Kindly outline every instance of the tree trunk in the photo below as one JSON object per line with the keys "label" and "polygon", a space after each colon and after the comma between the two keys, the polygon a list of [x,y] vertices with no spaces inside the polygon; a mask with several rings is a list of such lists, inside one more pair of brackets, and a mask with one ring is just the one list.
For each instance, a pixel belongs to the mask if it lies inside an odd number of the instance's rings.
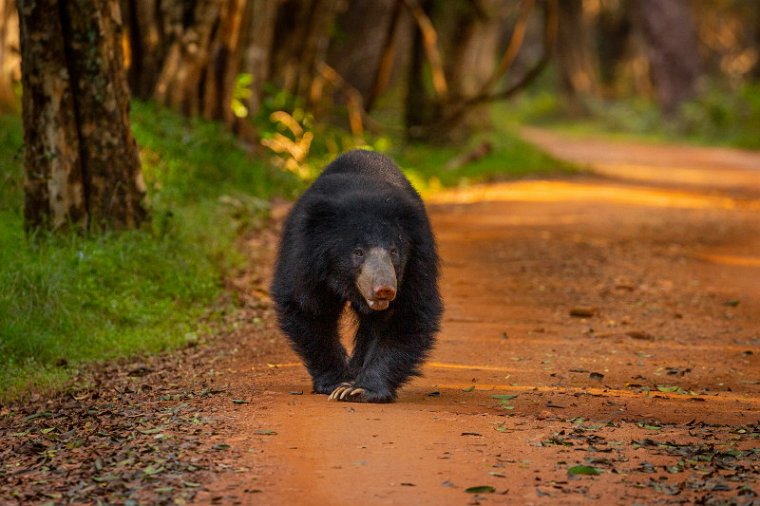
{"label": "tree trunk", "polygon": [[[185,10],[181,25],[173,27],[177,36],[167,51],[154,91],[155,100],[188,116],[198,116],[202,110],[201,98],[204,75],[211,63],[211,44],[219,28],[223,0],[199,0],[195,2],[187,2],[184,7],[194,6],[193,10]],[[183,6],[183,2],[177,2],[175,6]]]}
{"label": "tree trunk", "polygon": [[28,230],[40,228],[52,229],[73,228],[79,229],[130,228],[138,226],[147,216],[142,204],[144,192],[137,147],[131,132],[128,117],[129,98],[121,50],[122,29],[119,5],[116,1],[70,0],[64,3],[53,0],[18,0],[21,29],[24,134],[25,140],[25,225]]}
{"label": "tree trunk", "polygon": [[337,26],[335,35],[331,41],[326,62],[341,75],[344,80],[361,94],[364,106],[367,106],[374,87],[384,50],[388,44],[392,43],[401,3],[397,0],[355,0],[350,2],[347,10],[339,15],[336,22]]}
{"label": "tree trunk", "polygon": [[699,57],[697,50],[697,40],[689,0],[639,0],[633,3],[637,11],[637,19],[648,50],[652,80],[655,88],[658,101],[664,112],[669,115],[674,114],[682,102],[695,96],[698,79],[701,73]]}
{"label": "tree trunk", "polygon": [[[505,3],[501,0],[482,0],[477,3],[478,10],[468,9],[465,15],[451,16],[457,22],[451,29],[451,37],[446,37],[454,43],[448,51],[446,73],[452,97],[459,100],[478,94],[494,73],[500,41],[506,29]],[[469,108],[456,125],[447,132],[447,137],[455,142],[459,142],[469,137],[474,131],[486,128],[490,125],[490,107],[486,104],[479,104]]]}
{"label": "tree trunk", "polygon": [[[433,86],[437,92],[431,95],[426,62],[431,60],[425,49],[423,34],[420,25],[415,31],[413,53],[410,67],[406,108],[407,139],[433,142],[458,142],[466,138],[475,130],[487,127],[490,122],[488,105],[474,104],[463,109],[459,106],[467,99],[479,94],[494,76],[501,38],[509,28],[507,21],[510,4],[502,0],[481,0],[477,2],[458,0],[449,2],[418,2],[423,12],[434,24],[442,55],[444,86]],[[438,121],[458,107],[460,111],[455,122]]]}
{"label": "tree trunk", "polygon": [[[264,87],[271,77],[271,65],[277,10],[280,0],[248,0],[246,7],[246,11],[242,36],[242,49],[240,67],[241,74],[251,75],[250,94],[246,97],[242,97],[242,101],[246,107],[249,115],[258,113],[261,107],[264,93]],[[237,118],[234,128],[244,134],[250,123],[243,118]]]}
{"label": "tree trunk", "polygon": [[308,106],[316,104],[322,100],[321,89],[318,85],[319,66],[326,61],[327,52],[335,20],[343,4],[340,0],[286,0],[279,7],[275,32],[277,43],[273,47],[272,70],[271,74],[277,86]]}
{"label": "tree trunk", "polygon": [[133,96],[146,100],[151,99],[163,67],[167,52],[181,32],[182,24],[193,2],[184,3],[152,0],[121,0],[122,12],[125,18],[125,24],[128,28],[128,41],[125,61],[128,72],[128,82]]}
{"label": "tree trunk", "polygon": [[585,109],[584,99],[598,95],[598,75],[596,58],[592,50],[591,29],[584,20],[583,0],[562,0],[558,2],[559,10],[558,40],[555,47],[562,89],[572,109],[581,112]]}
{"label": "tree trunk", "polygon": [[595,23],[595,48],[598,56],[600,81],[605,88],[613,88],[618,78],[619,68],[626,58],[626,54],[631,44],[631,22],[630,15],[631,9],[630,2],[626,0],[614,4],[601,6]]}
{"label": "tree trunk", "polygon": [[19,27],[15,0],[0,0],[0,113],[14,113],[18,111],[18,101],[14,92],[14,85],[19,81],[20,76],[18,72],[19,66],[18,29]]}
{"label": "tree trunk", "polygon": [[[428,89],[426,73],[426,53],[422,31],[415,26],[411,51],[412,53],[407,78],[407,92],[405,100],[405,123],[407,140],[412,141],[429,140],[425,127],[430,124],[438,114],[438,105]],[[432,0],[420,0],[419,4],[422,10],[429,16],[432,9]]]}

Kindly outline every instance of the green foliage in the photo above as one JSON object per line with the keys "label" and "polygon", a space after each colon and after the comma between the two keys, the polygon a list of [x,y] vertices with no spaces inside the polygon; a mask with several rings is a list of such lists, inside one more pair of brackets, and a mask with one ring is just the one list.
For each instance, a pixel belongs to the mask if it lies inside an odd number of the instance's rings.
{"label": "green foliage", "polygon": [[685,104],[680,111],[680,130],[687,136],[702,142],[712,142],[750,149],[760,149],[760,84],[745,84],[735,92],[729,93],[713,87],[696,101]]}
{"label": "green foliage", "polygon": [[262,112],[253,120],[261,136],[261,143],[268,151],[270,164],[288,173],[295,174],[305,183],[312,181],[319,173],[324,166],[341,153],[358,148],[386,151],[390,148],[391,142],[386,136],[355,136],[343,129],[325,121],[317,122],[312,114],[307,111],[300,102],[285,91],[270,90],[269,94],[262,104]]}
{"label": "green foliage", "polygon": [[249,155],[238,140],[217,123],[198,120],[188,120],[168,110],[149,104],[133,102],[131,115],[133,131],[141,150],[144,177],[151,191],[151,205],[161,207],[165,203],[186,204],[228,193],[248,193],[264,198],[283,191],[292,196],[298,191],[300,184],[292,175],[273,170],[255,157]]}
{"label": "green foliage", "polygon": [[267,210],[265,198],[275,195],[295,195],[302,183],[292,176],[270,169],[250,158],[235,138],[218,125],[186,119],[147,104],[133,103],[133,129],[141,148],[144,172],[148,185],[152,222],[145,230],[108,234],[96,237],[41,235],[30,239],[24,238],[22,218],[22,130],[19,118],[0,116],[0,287],[0,399],[18,395],[32,388],[43,389],[59,387],[82,363],[174,348],[197,338],[202,315],[204,321],[227,308],[218,305],[224,275],[241,265],[243,258],[235,243],[242,229],[256,225]]}
{"label": "green foliage", "polygon": [[760,129],[760,84],[746,84],[735,90],[715,85],[706,86],[706,91],[694,100],[683,104],[675,118],[665,118],[656,104],[650,100],[642,98],[634,98],[611,100],[590,100],[585,102],[590,114],[580,118],[567,109],[556,92],[540,91],[525,94],[515,99],[511,114],[514,121],[547,126],[574,133],[614,136],[631,134],[653,141],[682,141],[700,144],[729,146],[751,149],[760,149],[760,136],[756,134]]}
{"label": "green foliage", "polygon": [[9,211],[20,213],[23,203],[23,179],[21,170],[22,160],[23,131],[20,119],[13,116],[0,116],[0,212]]}
{"label": "green foliage", "polygon": [[0,282],[4,288],[0,294],[0,394],[13,394],[32,384],[43,387],[52,380],[59,381],[66,376],[66,370],[55,365],[75,365],[84,361],[132,355],[138,352],[155,351],[184,344],[196,329],[196,321],[213,303],[219,291],[219,273],[201,242],[190,241],[170,234],[160,238],[141,232],[111,234],[95,238],[69,237],[38,237],[31,241],[24,240],[20,216],[4,212],[0,216]]}
{"label": "green foliage", "polygon": [[[510,179],[538,174],[555,174],[574,171],[575,167],[569,163],[557,160],[534,146],[520,139],[513,124],[500,108],[495,108],[492,121],[494,126],[491,130],[474,136],[465,146],[453,147],[444,147],[419,144],[409,145],[395,156],[415,186],[423,192],[443,187],[448,187]],[[455,168],[447,168],[449,162],[463,154],[473,150],[484,143],[489,143],[492,149],[490,153],[474,161]]]}

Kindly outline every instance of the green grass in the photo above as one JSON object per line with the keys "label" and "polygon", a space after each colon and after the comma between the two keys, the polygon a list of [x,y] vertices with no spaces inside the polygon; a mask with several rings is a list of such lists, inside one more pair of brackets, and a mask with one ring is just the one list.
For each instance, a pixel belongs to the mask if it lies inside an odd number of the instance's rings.
{"label": "green grass", "polygon": [[708,87],[698,98],[682,105],[674,118],[665,118],[655,103],[644,98],[634,98],[611,100],[596,100],[586,103],[590,113],[584,117],[578,117],[566,111],[559,94],[545,90],[526,93],[513,101],[509,114],[513,121],[538,125],[575,135],[592,135],[610,138],[634,138],[652,143],[679,142],[701,145],[712,145],[751,149],[760,149],[760,88],[758,84],[746,84],[738,88],[731,90],[714,85]]}
{"label": "green grass", "polygon": [[[521,140],[517,133],[516,125],[500,112],[500,108],[495,108],[492,120],[492,128],[487,131],[477,134],[463,146],[453,147],[445,147],[422,144],[414,144],[407,146],[394,156],[415,186],[423,192],[449,187],[539,175],[567,174],[576,171],[577,167],[567,162],[557,160],[531,144]],[[490,142],[492,149],[489,154],[475,161],[454,169],[445,168],[448,162],[464,153],[468,153],[484,142]]]}
{"label": "green grass", "polygon": [[201,323],[230,308],[219,306],[223,278],[240,265],[243,257],[235,242],[241,231],[255,223],[266,210],[266,199],[274,195],[294,195],[301,185],[289,175],[271,171],[248,156],[237,141],[217,125],[203,122],[190,122],[174,114],[137,102],[133,109],[133,129],[140,145],[153,220],[145,230],[89,237],[75,236],[39,236],[29,241],[24,235],[21,210],[23,205],[21,156],[22,132],[19,118],[0,116],[0,287],[0,399],[11,399],[31,390],[43,391],[60,388],[77,368],[84,363],[176,348],[194,339],[204,329]]}

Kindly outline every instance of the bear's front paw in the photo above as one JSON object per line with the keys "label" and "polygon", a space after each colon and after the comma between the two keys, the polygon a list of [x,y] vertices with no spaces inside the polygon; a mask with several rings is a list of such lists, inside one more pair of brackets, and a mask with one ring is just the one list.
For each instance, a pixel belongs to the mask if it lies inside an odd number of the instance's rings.
{"label": "bear's front paw", "polygon": [[341,383],[330,395],[328,400],[348,402],[361,402],[384,403],[391,402],[395,399],[392,393],[378,393],[350,383]]}
{"label": "bear's front paw", "polygon": [[313,386],[313,392],[317,394],[331,394],[334,390],[347,383],[341,382],[329,381],[331,382],[315,382]]}
{"label": "bear's front paw", "polygon": [[316,375],[313,376],[313,392],[319,394],[330,394],[337,388],[354,379],[346,372],[331,372],[326,374]]}

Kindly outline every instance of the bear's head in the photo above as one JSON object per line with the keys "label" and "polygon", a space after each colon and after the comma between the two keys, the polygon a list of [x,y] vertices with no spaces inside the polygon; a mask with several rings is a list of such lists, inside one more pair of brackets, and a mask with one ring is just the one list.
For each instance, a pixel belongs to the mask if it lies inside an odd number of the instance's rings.
{"label": "bear's head", "polygon": [[387,193],[380,192],[369,195],[364,192],[351,192],[338,199],[317,199],[308,207],[306,225],[313,262],[314,273],[338,296],[351,302],[354,308],[362,312],[382,311],[388,309],[403,289],[404,275],[410,256],[414,254],[415,241],[414,231],[419,229],[417,222],[420,216],[419,203],[395,192]]}

